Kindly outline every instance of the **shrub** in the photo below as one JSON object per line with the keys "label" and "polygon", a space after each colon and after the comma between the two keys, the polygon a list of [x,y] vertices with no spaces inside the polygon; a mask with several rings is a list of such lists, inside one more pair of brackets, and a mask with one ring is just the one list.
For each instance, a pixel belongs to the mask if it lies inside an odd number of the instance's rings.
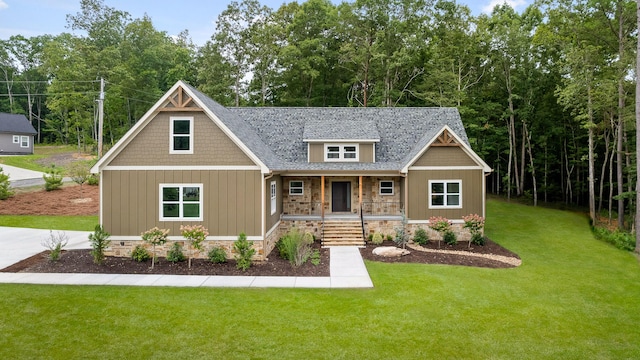
{"label": "shrub", "polygon": [[101,225],[96,225],[95,229],[93,234],[89,234],[88,237],[92,248],[91,253],[94,263],[98,264],[102,264],[105,256],[104,252],[110,244],[111,241],[108,239],[110,235],[109,233],[105,231]]}
{"label": "shrub", "polygon": [[439,217],[430,217],[429,220],[429,227],[438,232],[442,235],[443,234],[447,231],[451,231],[451,223],[447,218],[438,216]]}
{"label": "shrub", "polygon": [[472,244],[480,246],[484,246],[485,244],[485,238],[481,233],[477,232],[472,234],[471,241]]}
{"label": "shrub", "polygon": [[453,231],[449,230],[447,231],[445,231],[443,235],[443,240],[446,244],[451,245],[453,245],[457,244],[457,237],[455,233]]}
{"label": "shrub", "polygon": [[378,233],[374,233],[371,241],[374,245],[378,245],[382,244],[383,240],[384,240],[383,235],[384,234]]}
{"label": "shrub", "polygon": [[401,225],[395,229],[396,233],[396,235],[394,239],[394,241],[398,246],[402,246],[403,250],[405,247],[406,243],[408,243],[409,239],[409,234],[406,228],[408,221],[404,213],[404,211],[402,211],[402,216]]}
{"label": "shrub", "polygon": [[169,229],[160,229],[155,227],[151,229],[146,231],[141,234],[142,240],[152,245],[153,249],[152,265],[151,267],[153,270],[154,266],[156,257],[156,245],[161,245],[166,243],[169,231]]}
{"label": "shrub", "polygon": [[303,240],[307,243],[309,244],[313,244],[315,241],[315,236],[310,232],[305,232],[303,236]]}
{"label": "shrub", "polygon": [[92,186],[96,186],[99,185],[99,177],[95,174],[90,174],[90,175],[87,180],[87,184]]}
{"label": "shrub", "polygon": [[168,250],[166,258],[169,261],[173,263],[181,262],[185,260],[186,260],[186,258],[183,252],[183,250],[182,245],[178,242],[174,242],[170,249]]}
{"label": "shrub", "polygon": [[253,243],[248,241],[245,233],[240,233],[238,240],[234,241],[233,247],[235,254],[235,259],[237,263],[236,267],[240,270],[245,271],[251,266],[252,262],[252,258],[256,251],[253,247]]}
{"label": "shrub", "polygon": [[367,241],[370,242],[374,241],[373,240],[373,238],[374,234],[369,234],[367,237]]}
{"label": "shrub", "polygon": [[426,245],[429,241],[427,233],[423,228],[419,228],[415,231],[414,238],[414,242],[420,245]]}
{"label": "shrub", "polygon": [[13,191],[10,186],[9,175],[5,174],[4,173],[2,168],[0,166],[0,200],[4,200],[12,196],[13,195]]}
{"label": "shrub", "polygon": [[609,243],[613,245],[617,248],[622,250],[631,251],[635,250],[635,239],[633,235],[619,230],[611,231],[605,228],[595,227],[593,230],[596,237],[601,240]]}
{"label": "shrub", "polygon": [[393,236],[391,234],[387,234],[386,236],[386,240],[389,241],[393,241]]}
{"label": "shrub", "polygon": [[90,166],[88,162],[84,161],[75,161],[69,165],[68,170],[68,174],[74,182],[81,186],[88,181],[89,177],[91,176],[90,171]]}
{"label": "shrub", "polygon": [[314,249],[311,254],[310,257],[310,262],[315,266],[319,265],[321,261],[320,257],[320,253],[318,249]]}
{"label": "shrub", "polygon": [[215,246],[217,247],[213,247],[208,253],[208,256],[209,260],[213,263],[227,263],[226,252],[223,247]]}
{"label": "shrub", "polygon": [[131,257],[134,261],[139,262],[143,262],[147,261],[151,257],[149,253],[145,247],[141,245],[137,245],[134,249],[131,254]]}
{"label": "shrub", "polygon": [[67,235],[63,232],[58,232],[54,234],[50,229],[50,235],[42,241],[42,245],[50,251],[48,256],[49,260],[54,261],[58,261],[61,255],[63,248],[67,245],[68,241]]}
{"label": "shrub", "polygon": [[206,238],[209,234],[207,229],[201,225],[195,225],[191,226],[181,226],[180,229],[182,236],[186,239],[189,246],[189,256],[188,267],[191,268],[191,261],[194,252],[201,252],[203,249],[202,243]]}
{"label": "shrub", "polygon": [[312,238],[304,236],[294,227],[284,236],[278,241],[278,248],[282,258],[289,260],[292,266],[300,266],[306,262],[311,254],[312,250],[310,245],[313,243]]}
{"label": "shrub", "polygon": [[45,183],[45,190],[50,191],[58,189],[62,186],[62,182],[63,178],[60,169],[55,167],[56,166],[52,164],[50,168],[46,172],[43,176]]}

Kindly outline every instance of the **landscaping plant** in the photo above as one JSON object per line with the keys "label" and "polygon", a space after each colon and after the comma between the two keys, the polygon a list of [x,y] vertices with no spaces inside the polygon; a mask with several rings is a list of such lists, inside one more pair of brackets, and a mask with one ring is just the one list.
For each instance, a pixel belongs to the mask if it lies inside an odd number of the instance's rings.
{"label": "landscaping plant", "polygon": [[49,260],[54,261],[54,262],[59,260],[63,249],[68,243],[68,238],[65,232],[58,232],[54,233],[51,229],[50,231],[50,235],[42,241],[42,245],[50,251],[48,256]]}
{"label": "landscaping plant", "polygon": [[53,163],[50,168],[46,172],[43,176],[45,183],[45,190],[50,191],[58,189],[62,186],[63,177],[59,168],[56,168]]}
{"label": "landscaping plant", "polygon": [[[296,267],[305,263],[309,258],[312,252],[311,244],[313,243],[313,237],[309,232],[304,235],[299,232],[297,228],[294,227],[288,231],[286,235],[281,238],[276,245],[278,247],[281,257],[288,260],[292,266]],[[309,234],[309,236],[305,235]]]}
{"label": "landscaping plant", "polygon": [[420,227],[415,231],[414,238],[414,242],[422,246],[427,244],[429,240],[428,237],[427,233],[424,229]]}
{"label": "landscaping plant", "polygon": [[5,174],[4,173],[2,167],[0,167],[0,200],[4,200],[12,196],[13,195],[13,191],[10,186],[9,175]]}
{"label": "landscaping plant", "polygon": [[218,246],[214,246],[208,253],[208,257],[211,262],[215,264],[223,263],[227,263],[226,252],[223,247]]}
{"label": "landscaping plant", "polygon": [[234,256],[237,263],[237,268],[245,271],[251,266],[252,262],[252,258],[256,251],[253,247],[253,243],[248,241],[245,233],[240,233],[238,240],[235,241],[233,245],[235,256]]}
{"label": "landscaping plant", "polygon": [[403,249],[405,249],[407,242],[408,244],[409,238],[409,234],[407,230],[407,225],[408,221],[404,212],[403,210],[402,212],[402,217],[401,224],[400,226],[395,228],[396,234],[394,241],[398,246],[402,246]]}
{"label": "landscaping plant", "polygon": [[173,263],[181,262],[185,260],[186,260],[186,258],[183,252],[183,250],[182,245],[178,242],[174,242],[169,250],[168,250],[166,258],[169,261]]}
{"label": "landscaping plant", "polygon": [[207,229],[201,225],[194,225],[192,226],[189,225],[185,226],[180,226],[180,230],[182,235],[187,241],[189,248],[188,267],[191,268],[191,260],[195,252],[201,252],[203,249],[203,242],[209,234]]}
{"label": "landscaping plant", "polygon": [[[429,227],[439,233],[444,241],[449,244],[450,243],[446,241],[452,241],[455,243],[457,240],[451,228],[452,223],[446,218],[441,216],[435,217],[429,217]],[[445,240],[445,236],[447,237]],[[452,238],[451,233],[453,236]]]}
{"label": "landscaping plant", "polygon": [[110,234],[104,230],[104,228],[100,225],[96,225],[93,233],[88,236],[92,248],[91,253],[94,263],[98,264],[102,264],[105,256],[104,252],[110,244],[111,241],[109,240]]}
{"label": "landscaping plant", "polygon": [[87,182],[90,177],[91,177],[90,168],[91,167],[89,163],[85,161],[75,161],[70,164],[67,170],[69,177],[76,183],[82,187],[83,184]]}
{"label": "landscaping plant", "polygon": [[131,257],[134,261],[139,262],[143,262],[147,260],[151,257],[145,247],[141,245],[136,245],[136,246],[132,252]]}
{"label": "landscaping plant", "polygon": [[383,234],[379,233],[374,233],[372,237],[371,241],[374,245],[378,245],[382,244],[384,239]]}
{"label": "landscaping plant", "polygon": [[471,237],[471,243],[482,246],[485,244],[485,239],[481,232],[484,226],[484,218],[476,214],[471,214],[467,216],[463,216],[464,228],[470,229]]}
{"label": "landscaping plant", "polygon": [[169,231],[169,229],[160,229],[157,227],[155,227],[146,231],[141,234],[142,240],[152,245],[153,249],[152,264],[151,268],[153,269],[154,267],[156,256],[156,245],[162,245],[166,243]]}

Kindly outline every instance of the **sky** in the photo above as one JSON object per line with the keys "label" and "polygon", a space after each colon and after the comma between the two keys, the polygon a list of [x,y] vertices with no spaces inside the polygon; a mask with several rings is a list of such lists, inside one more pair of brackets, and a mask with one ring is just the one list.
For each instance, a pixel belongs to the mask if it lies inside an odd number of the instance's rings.
{"label": "sky", "polygon": [[[218,16],[232,0],[183,0],[177,1],[155,0],[103,0],[106,6],[125,11],[129,13],[133,19],[140,18],[147,14],[151,19],[154,26],[157,30],[164,31],[169,35],[176,35],[183,30],[187,29],[195,45],[203,45],[215,31],[215,21]],[[57,35],[63,32],[73,32],[67,27],[66,14],[74,15],[80,11],[80,0],[0,0],[0,39],[5,40],[14,35],[29,37],[46,34]],[[494,6],[499,4],[508,3],[518,11],[523,11],[533,0],[458,0],[458,4],[467,4],[474,14],[490,13]],[[292,2],[294,0],[260,0],[261,3],[273,9],[277,9],[284,3]],[[338,5],[343,0],[330,0]]]}

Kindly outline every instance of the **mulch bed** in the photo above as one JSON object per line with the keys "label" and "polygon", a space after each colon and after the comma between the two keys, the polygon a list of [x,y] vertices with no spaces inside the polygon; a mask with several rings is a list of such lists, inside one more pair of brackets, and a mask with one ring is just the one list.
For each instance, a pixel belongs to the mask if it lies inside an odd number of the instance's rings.
{"label": "mulch bed", "polygon": [[64,186],[59,189],[51,191],[39,190],[40,191],[20,192],[17,190],[15,195],[5,200],[0,201],[0,215],[99,215],[99,187],[88,185],[78,186],[74,184]]}

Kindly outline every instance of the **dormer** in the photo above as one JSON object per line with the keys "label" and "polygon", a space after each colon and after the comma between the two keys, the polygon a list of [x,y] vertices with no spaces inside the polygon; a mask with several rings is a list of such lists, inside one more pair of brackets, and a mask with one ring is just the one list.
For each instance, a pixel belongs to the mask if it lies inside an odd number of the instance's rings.
{"label": "dormer", "polygon": [[375,122],[367,119],[351,119],[335,120],[311,119],[306,122],[303,135],[303,141],[307,143],[307,157],[309,163],[328,162],[344,162],[375,163],[375,145],[380,141],[380,137]]}

